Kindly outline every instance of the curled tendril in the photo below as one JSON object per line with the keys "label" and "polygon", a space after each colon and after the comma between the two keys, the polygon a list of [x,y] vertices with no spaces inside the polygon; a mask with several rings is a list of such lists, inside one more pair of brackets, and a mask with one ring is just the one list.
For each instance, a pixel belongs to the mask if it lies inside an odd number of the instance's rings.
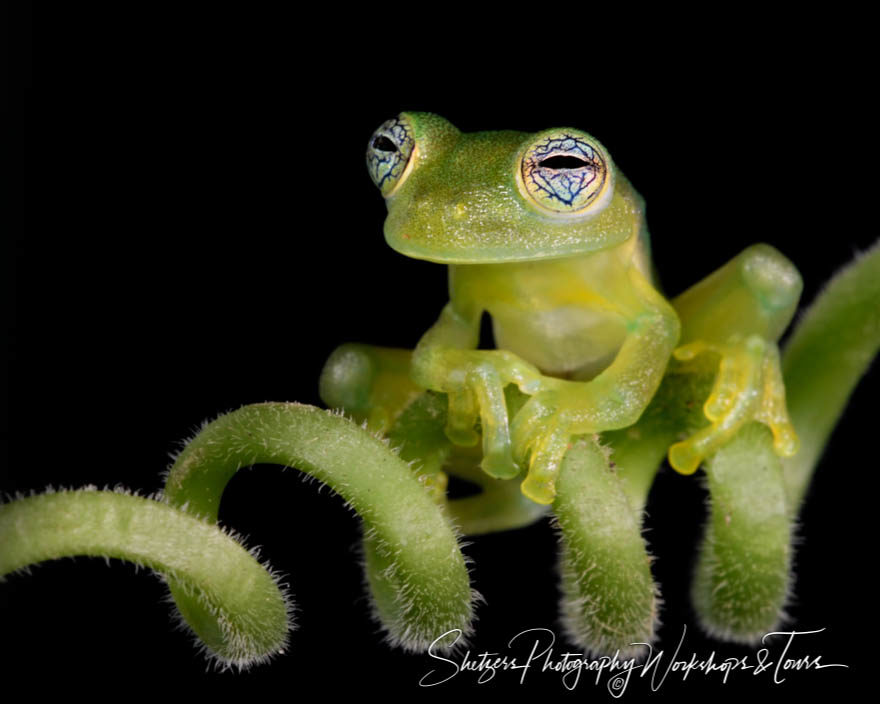
{"label": "curled tendril", "polygon": [[[207,424],[176,458],[160,500],[95,489],[55,492],[18,499],[0,506],[0,577],[44,560],[77,555],[113,557],[145,565],[163,574],[184,619],[219,666],[241,668],[264,661],[285,648],[292,621],[292,605],[275,575],[215,522],[224,486],[241,466],[269,463],[293,466],[330,486],[363,518],[365,578],[372,592],[374,612],[390,642],[407,650],[425,650],[438,634],[458,630],[469,635],[475,599],[453,525],[467,535],[525,526],[545,515],[545,509],[522,499],[517,481],[501,481],[457,465],[444,433],[446,398],[428,393],[418,397],[398,418],[386,440],[401,448],[399,456],[390,446],[342,416],[299,404],[275,403],[250,405]],[[850,395],[880,346],[880,245],[876,245],[833,279],[797,327],[781,358],[790,414],[803,448],[795,457],[779,459],[766,426],[749,423],[705,462],[710,512],[691,593],[703,628],[722,639],[749,642],[779,624],[789,595],[793,521],[825,444]],[[707,423],[700,410],[713,385],[710,375],[679,373],[673,367],[635,427],[576,440],[564,461],[552,510],[559,530],[563,622],[570,638],[591,653],[607,653],[654,639],[659,601],[641,528],[641,516],[652,481],[670,443]],[[450,502],[444,495],[446,470],[476,482],[482,494]],[[507,402],[512,412],[525,398],[508,388]]]}
{"label": "curled tendril", "polygon": [[47,493],[20,499],[0,507],[0,532],[5,546],[0,557],[0,576],[42,561],[78,555],[121,559],[151,568],[175,582],[204,613],[210,614],[218,633],[211,643],[202,640],[206,655],[222,667],[243,667],[265,661],[286,647],[288,630],[293,626],[292,605],[277,576],[227,533],[215,525],[178,510],[164,502],[129,494],[91,489]]}
{"label": "curled tendril", "polygon": [[285,648],[288,628],[292,625],[290,604],[272,573],[214,524],[224,487],[239,468],[263,462],[294,466],[330,486],[361,516],[365,527],[367,581],[372,587],[375,610],[391,642],[409,650],[424,649],[441,633],[455,629],[470,634],[474,598],[456,536],[446,518],[407,465],[382,442],[344,417],[302,404],[270,403],[248,406],[221,417],[204,427],[180,454],[169,473],[162,502],[109,492],[75,491],[19,499],[0,507],[0,533],[4,539],[0,575],[49,559],[78,555],[115,557],[151,567],[164,575],[183,619],[198,638],[208,655],[222,667],[244,668],[267,659]]}
{"label": "curled tendril", "polygon": [[[365,526],[367,579],[373,589],[374,607],[390,642],[410,650],[425,649],[440,633],[457,628],[470,634],[473,596],[465,564],[452,528],[437,505],[411,471],[409,465],[389,450],[387,445],[345,418],[302,404],[268,403],[248,406],[221,417],[204,428],[179,455],[166,480],[165,495],[169,503],[189,513],[215,520],[224,487],[240,467],[256,464],[281,464],[298,468],[331,487],[359,514]],[[191,624],[208,624],[201,636],[208,642],[214,635],[210,615],[171,580],[171,590],[177,604]]]}

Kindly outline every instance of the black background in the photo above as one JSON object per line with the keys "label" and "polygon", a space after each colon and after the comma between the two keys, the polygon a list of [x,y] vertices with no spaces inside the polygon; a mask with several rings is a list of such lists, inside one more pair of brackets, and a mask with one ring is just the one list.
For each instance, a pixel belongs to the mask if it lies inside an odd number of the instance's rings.
{"label": "black background", "polygon": [[[809,38],[781,46],[771,36],[746,37],[715,47],[711,41],[628,49],[622,28],[614,52],[557,45],[543,36],[482,53],[462,27],[437,38],[391,14],[341,26],[330,19],[217,10],[166,11],[143,8],[37,18],[34,86],[23,113],[26,197],[18,240],[10,344],[9,461],[0,481],[6,493],[90,484],[156,491],[170,454],[203,420],[252,402],[289,399],[318,405],[317,381],[324,359],[346,340],[412,348],[446,301],[444,267],[404,258],[386,247],[380,230],[385,207],[363,168],[363,150],[374,127],[403,109],[439,112],[465,131],[579,126],[598,137],[646,200],[656,262],[667,294],[677,294],[753,242],[769,242],[789,256],[803,273],[807,302],[831,274],[874,240],[876,229],[864,185],[867,172],[860,58],[846,47],[818,52]],[[138,680],[212,687],[225,692],[280,683],[293,695],[312,684],[331,694],[346,691],[427,693],[416,684],[437,663],[386,648],[370,620],[355,551],[359,527],[340,499],[303,483],[295,471],[263,466],[240,472],[225,493],[220,521],[240,532],[288,577],[299,609],[288,655],[243,675],[210,673],[185,636],[174,632],[160,581],[129,566],[82,558],[43,565],[0,586],[0,624],[11,651],[1,665],[4,679],[62,678],[68,686]],[[860,566],[872,552],[866,496],[857,483],[877,467],[862,425],[877,378],[866,378],[833,438],[799,519],[793,629],[827,629],[799,649],[852,668],[797,673],[778,686],[767,677],[736,676],[723,687],[716,678],[670,676],[657,696],[846,691],[865,675],[873,610]],[[529,529],[474,539],[469,547],[474,585],[484,596],[472,652],[505,651],[508,638],[529,627],[557,628],[554,532],[544,522]],[[754,651],[700,636],[686,598],[693,551],[704,515],[700,483],[664,468],[651,497],[646,525],[665,602],[659,643],[670,651],[688,626],[682,654],[741,656]],[[522,687],[511,672],[485,685],[464,673],[431,693],[502,690],[566,694],[556,675],[531,673]],[[608,696],[586,679],[571,696]],[[649,693],[646,681],[635,681],[629,698]]]}

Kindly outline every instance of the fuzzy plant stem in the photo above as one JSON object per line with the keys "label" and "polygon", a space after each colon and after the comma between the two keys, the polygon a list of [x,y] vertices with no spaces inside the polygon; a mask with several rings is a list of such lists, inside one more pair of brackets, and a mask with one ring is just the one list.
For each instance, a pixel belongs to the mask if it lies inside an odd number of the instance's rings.
{"label": "fuzzy plant stem", "polygon": [[619,649],[623,657],[645,653],[645,648],[632,644],[653,642],[659,598],[650,571],[650,560],[640,529],[640,515],[633,510],[619,478],[610,467],[607,453],[591,438],[577,441],[565,457],[557,485],[557,497],[552,507],[560,532],[561,609],[563,623],[571,640],[595,655],[612,655]]}
{"label": "fuzzy plant stem", "polygon": [[266,659],[284,648],[291,621],[289,604],[273,576],[246,550],[217,526],[200,520],[159,501],[116,492],[88,489],[46,493],[16,500],[0,507],[0,532],[3,548],[0,552],[0,576],[42,561],[74,556],[117,558],[149,567],[175,582],[188,598],[212,615],[229,647],[216,653],[223,665],[242,666]]}
{"label": "fuzzy plant stem", "polygon": [[718,638],[748,643],[775,629],[784,617],[784,607],[790,591],[791,538],[793,521],[822,451],[853,390],[880,348],[880,245],[876,245],[835,276],[800,321],[782,357],[788,409],[802,447],[793,458],[779,458],[773,450],[771,431],[759,423],[751,423],[704,463],[710,497],[710,517],[700,550],[692,592],[694,606],[705,630]]}
{"label": "fuzzy plant stem", "polygon": [[871,363],[880,347],[880,241],[832,279],[799,323],[784,351],[782,361],[789,413],[801,443],[800,452],[782,462],[793,509],[800,504],[822,451],[854,388]]}
{"label": "fuzzy plant stem", "polygon": [[[296,403],[269,403],[250,405],[223,416],[204,427],[181,452],[168,475],[164,494],[170,503],[190,513],[215,522],[224,487],[240,467],[256,464],[281,464],[297,468],[331,487],[359,514],[364,524],[367,579],[371,586],[375,612],[392,643],[409,650],[423,650],[440,635],[452,629],[471,630],[473,597],[465,564],[455,534],[440,508],[406,463],[390,450],[387,445],[349,420],[331,412]],[[171,579],[171,591],[186,620],[213,650],[226,648],[215,617]]]}
{"label": "fuzzy plant stem", "polygon": [[772,433],[765,425],[754,422],[743,427],[732,440],[706,460],[704,465],[710,497],[710,515],[701,546],[692,591],[692,601],[704,630],[715,637],[733,642],[752,643],[776,627],[784,616],[783,609],[789,593],[790,578],[792,517],[788,506],[780,458],[774,453]]}

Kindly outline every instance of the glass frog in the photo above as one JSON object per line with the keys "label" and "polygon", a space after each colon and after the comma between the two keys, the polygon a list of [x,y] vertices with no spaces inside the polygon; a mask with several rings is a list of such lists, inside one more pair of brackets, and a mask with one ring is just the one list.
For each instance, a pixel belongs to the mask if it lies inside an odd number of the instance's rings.
{"label": "glass frog", "polygon": [[[420,389],[448,395],[447,437],[459,449],[482,443],[481,469],[495,479],[510,479],[525,471],[521,492],[540,505],[554,502],[560,465],[575,436],[633,427],[654,396],[673,358],[680,364],[713,365],[714,385],[703,407],[708,424],[667,447],[670,464],[681,473],[690,473],[749,421],[760,421],[772,429],[774,450],[780,456],[793,456],[799,445],[787,413],[777,342],[796,310],[802,286],[798,272],[784,256],[768,245],[756,244],[670,302],[660,293],[653,270],[643,201],[598,140],[578,128],[553,128],[534,134],[512,131],[463,133],[437,114],[406,112],[380,126],[369,140],[366,166],[388,204],[384,238],[398,253],[448,265],[450,301],[412,352],[348,344],[334,352],[321,375],[321,395],[326,403],[367,421],[374,430],[384,431]],[[482,314],[490,314],[497,350],[478,349]],[[504,394],[509,384],[530,398],[514,412]]]}
{"label": "glass frog", "polygon": [[[552,509],[559,536],[560,612],[567,638],[589,654],[640,658],[656,637],[660,601],[641,524],[648,492],[663,456],[682,474],[704,469],[710,508],[692,580],[691,601],[704,632],[724,640],[756,645],[780,626],[790,594],[793,520],[826,440],[856,384],[880,347],[880,246],[876,245],[836,276],[802,319],[780,359],[777,342],[793,316],[801,290],[800,276],[788,260],[768,245],[754,245],[671,301],[662,295],[654,275],[642,200],[595,137],[574,128],[554,128],[534,134],[507,131],[464,134],[436,114],[405,113],[383,124],[369,140],[366,164],[388,205],[385,238],[399,253],[449,265],[450,301],[413,351],[352,344],[337,348],[325,365],[319,388],[326,404],[365,424],[369,433],[338,413],[298,403],[259,403],[243,407],[206,424],[182,449],[167,473],[161,500],[92,487],[55,491],[0,502],[0,578],[37,562],[73,555],[120,557],[162,572],[183,620],[218,667],[243,669],[286,651],[293,606],[278,577],[215,523],[226,484],[238,469],[260,463],[293,466],[337,491],[363,520],[363,565],[373,613],[391,644],[415,653],[454,647],[445,637],[471,635],[477,594],[472,588],[459,537],[524,527]],[[459,498],[446,488],[447,473],[478,485],[479,494]],[[491,315],[497,349],[478,349],[483,314]]]}

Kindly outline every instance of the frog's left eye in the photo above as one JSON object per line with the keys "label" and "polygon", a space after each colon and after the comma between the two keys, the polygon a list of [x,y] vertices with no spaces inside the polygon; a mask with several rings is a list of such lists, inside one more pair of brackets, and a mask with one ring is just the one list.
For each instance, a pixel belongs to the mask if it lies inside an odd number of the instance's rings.
{"label": "frog's left eye", "polygon": [[608,161],[602,148],[582,134],[565,131],[555,131],[538,137],[524,152],[521,163],[520,186],[533,202],[543,210],[556,214],[571,215],[583,215],[602,207],[611,192],[611,175]]}
{"label": "frog's left eye", "polygon": [[411,159],[415,144],[413,126],[409,119],[403,114],[382,124],[373,134],[367,147],[367,167],[374,182],[380,189],[383,196],[388,197],[408,176]]}

